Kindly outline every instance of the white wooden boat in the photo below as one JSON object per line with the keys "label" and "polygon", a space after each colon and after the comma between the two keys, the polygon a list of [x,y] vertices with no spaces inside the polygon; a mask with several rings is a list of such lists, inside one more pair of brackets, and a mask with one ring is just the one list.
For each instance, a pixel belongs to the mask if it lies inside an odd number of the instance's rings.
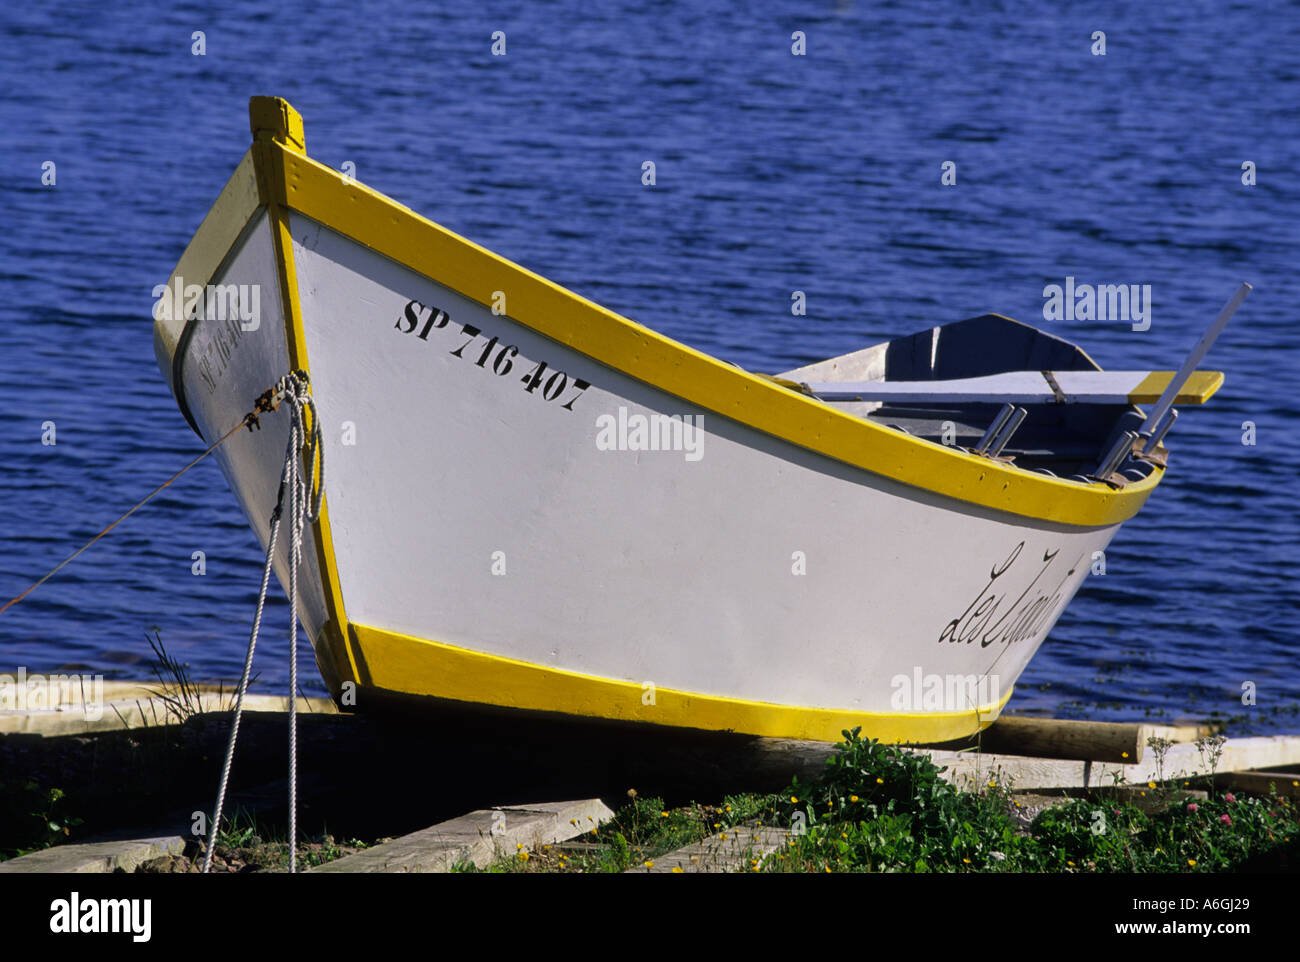
{"label": "white wooden boat", "polygon": [[[1169,387],[1178,403],[1201,403],[1223,379],[1205,371],[1174,385],[1171,373],[1101,372],[1079,347],[996,314],[953,323],[772,377],[749,372],[658,335],[485,250],[306,156],[302,120],[284,100],[255,97],[250,108],[254,141],[181,258],[166,291],[215,291],[202,302],[160,295],[154,334],[158,359],[187,420],[209,443],[236,424],[257,396],[292,368],[308,371],[325,445],[324,509],[304,556],[301,612],[323,678],[337,697],[387,693],[647,724],[832,741],[853,725],[882,740],[935,741],[969,735],[996,718],[1016,680],[1121,524],[1137,512],[1165,472],[1159,432],[1111,457],[1117,442],[1146,427],[1140,408]],[[219,448],[220,465],[257,535],[266,544],[288,426],[274,415]],[[288,559],[280,552],[275,571],[284,583]]]}

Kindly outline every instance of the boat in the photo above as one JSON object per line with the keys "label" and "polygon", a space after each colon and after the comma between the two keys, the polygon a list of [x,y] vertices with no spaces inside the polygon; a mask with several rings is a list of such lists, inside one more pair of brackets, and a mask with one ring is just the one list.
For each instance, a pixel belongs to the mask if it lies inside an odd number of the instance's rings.
{"label": "boat", "polygon": [[[1123,523],[1137,513],[1165,474],[1171,405],[1204,403],[1224,380],[1218,371],[1107,372],[1069,341],[995,313],[952,322],[785,372],[755,373],[672,340],[486,250],[307,155],[302,118],[284,99],[255,96],[249,107],[253,141],[156,297],[154,339],[159,365],[188,424],[210,445],[240,423],[256,398],[296,370],[311,387],[327,470],[302,463],[324,495],[319,516],[304,532],[298,607],[326,687],[346,707],[393,699],[617,723],[835,742],[850,728],[888,742],[937,743],[971,736],[997,719],[1021,673]],[[265,549],[289,430],[287,419],[271,415],[217,447],[221,470]],[[287,547],[272,554],[280,584],[290,576]]]}

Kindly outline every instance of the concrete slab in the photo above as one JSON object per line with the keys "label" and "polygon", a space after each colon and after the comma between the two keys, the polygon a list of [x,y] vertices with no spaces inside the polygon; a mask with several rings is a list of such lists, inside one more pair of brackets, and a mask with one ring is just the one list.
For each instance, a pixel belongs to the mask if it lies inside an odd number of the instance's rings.
{"label": "concrete slab", "polygon": [[627,873],[713,873],[747,871],[751,869],[753,860],[759,860],[785,845],[790,836],[789,829],[767,826],[750,826],[742,825],[713,835],[700,842],[681,848],[644,864],[629,869]]}
{"label": "concrete slab", "polygon": [[[55,707],[20,710],[0,710],[0,734],[19,734],[52,737],[87,734],[93,732],[138,729],[178,724],[179,720],[162,698],[145,696],[137,698],[84,705],[78,700],[66,702]],[[249,694],[245,696],[244,708],[246,712],[287,712],[289,704],[287,696]],[[221,695],[211,691],[200,696],[200,704],[204,712],[233,711],[234,697],[229,691]],[[298,713],[340,714],[330,699],[298,697]]]}
{"label": "concrete slab", "polygon": [[363,873],[448,872],[457,864],[470,863],[482,868],[503,855],[511,855],[520,850],[568,840],[587,832],[613,817],[613,812],[597,798],[576,801],[544,803],[480,810],[308,870],[312,872],[339,873]]}
{"label": "concrete slab", "polygon": [[130,873],[143,862],[166,855],[181,855],[186,843],[178,836],[93,843],[64,845],[1,862],[0,873],[9,874],[36,873],[111,873],[119,869]]}

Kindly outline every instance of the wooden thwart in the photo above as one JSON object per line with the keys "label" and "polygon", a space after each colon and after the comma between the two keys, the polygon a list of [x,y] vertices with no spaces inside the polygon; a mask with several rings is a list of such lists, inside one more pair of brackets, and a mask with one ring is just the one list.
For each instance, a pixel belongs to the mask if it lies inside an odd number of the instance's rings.
{"label": "wooden thwart", "polygon": [[[853,381],[810,382],[803,385],[814,395],[826,401],[854,401],[900,403],[922,403],[926,402],[1038,404],[1061,403],[1110,404],[1154,404],[1174,380],[1174,372],[1124,371],[1017,371],[969,378],[919,381]],[[1203,404],[1216,392],[1223,382],[1223,373],[1215,371],[1195,371],[1177,391],[1173,400],[1180,404]]]}

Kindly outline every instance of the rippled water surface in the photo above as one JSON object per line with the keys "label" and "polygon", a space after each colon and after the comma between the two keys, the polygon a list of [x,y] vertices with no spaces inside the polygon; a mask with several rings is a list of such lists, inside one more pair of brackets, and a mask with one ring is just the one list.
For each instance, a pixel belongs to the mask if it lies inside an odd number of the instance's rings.
{"label": "rippled water surface", "polygon": [[[989,310],[1040,324],[1045,283],[1150,283],[1154,322],[1141,334],[1122,320],[1052,323],[1107,368],[1173,368],[1243,278],[1257,288],[1209,358],[1228,380],[1209,406],[1182,412],[1169,477],[1109,549],[1105,576],[1091,577],[1021,681],[1013,710],[1122,719],[1239,716],[1238,729],[1296,730],[1300,683],[1297,661],[1297,373],[1300,369],[1300,195],[1300,7],[1253,4],[1070,5],[1055,13],[1038,4],[593,4],[411,13],[392,3],[297,6],[225,2],[217,13],[197,5],[29,4],[0,13],[0,141],[4,189],[0,269],[0,601],[14,595],[199,451],[155,366],[151,343],[151,299],[247,145],[247,97],[266,92],[287,97],[306,117],[309,152],[466,236],[667,335],[757,370],[778,370]],[[238,675],[257,588],[261,553],[214,463],[205,462],[19,606],[0,616],[0,668],[80,665],[130,678],[142,674],[149,628],[200,677]],[[287,679],[282,656],[260,659],[263,683]],[[808,316],[791,316],[791,291],[807,292]],[[506,31],[507,56],[490,56],[492,31]],[[657,163],[657,187],[641,186],[643,161]],[[957,164],[957,186],[940,185],[941,163]],[[808,56],[791,56],[793,31],[805,31]],[[1242,682],[1257,685],[1258,706],[1241,706]],[[1094,30],[1106,31],[1106,56],[1090,54]],[[277,596],[267,619],[282,626],[288,608]],[[206,552],[207,575],[191,575],[193,551]],[[1257,186],[1242,185],[1242,162],[1257,164]],[[56,163],[56,187],[41,185],[44,162]],[[56,423],[57,445],[41,444],[45,421]],[[193,31],[205,32],[206,55],[192,55]],[[1256,424],[1257,444],[1242,444],[1244,421]]]}

